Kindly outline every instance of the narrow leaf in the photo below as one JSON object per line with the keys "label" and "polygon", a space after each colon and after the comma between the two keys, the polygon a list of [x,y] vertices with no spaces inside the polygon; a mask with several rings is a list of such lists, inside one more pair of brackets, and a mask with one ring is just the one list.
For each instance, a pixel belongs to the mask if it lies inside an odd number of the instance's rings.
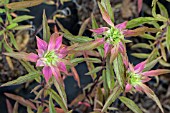
{"label": "narrow leaf", "polygon": [[166,39],[166,45],[169,52],[170,50],[170,25],[168,26],[167,26]]}
{"label": "narrow leaf", "polygon": [[40,76],[40,72],[36,71],[38,72],[32,72],[28,74],[27,74],[24,76],[22,76],[16,79],[17,80],[10,81],[1,85],[2,86],[7,86],[20,84],[33,80],[38,77]]}
{"label": "narrow leaf", "polygon": [[167,18],[169,18],[168,12],[164,5],[159,2],[157,2],[158,6],[160,10],[161,15]]}
{"label": "narrow leaf", "polygon": [[82,36],[90,20],[90,18],[87,18],[83,23],[80,28],[79,31],[78,36]]}
{"label": "narrow leaf", "polygon": [[117,58],[115,59],[113,63],[114,65],[114,69],[118,82],[122,89],[124,88],[125,82],[125,72],[123,60],[121,54],[118,54]]}
{"label": "narrow leaf", "polygon": [[12,94],[8,93],[4,93],[6,96],[12,99],[17,101],[21,104],[25,106],[27,106],[31,107],[31,108],[36,110],[36,108],[34,104],[30,101],[23,98],[23,97]]}
{"label": "narrow leaf", "polygon": [[55,107],[53,102],[52,99],[51,95],[50,94],[49,105],[50,113],[56,113]]}
{"label": "narrow leaf", "polygon": [[122,96],[118,98],[122,101],[120,102],[122,102],[130,109],[135,113],[142,113],[141,109],[134,103],[135,102],[130,99]]}
{"label": "narrow leaf", "polygon": [[157,21],[157,19],[150,17],[140,17],[138,18],[133,19],[129,21],[128,22],[126,28],[133,28],[138,26],[142,24],[149,23],[152,21]]}
{"label": "narrow leaf", "polygon": [[138,58],[143,58],[144,59],[149,57],[149,54],[143,53],[132,53],[131,55]]}
{"label": "narrow leaf", "polygon": [[159,63],[163,66],[168,67],[170,67],[170,63],[167,62],[162,59],[160,61],[159,59]]}
{"label": "narrow leaf", "polygon": [[14,28],[12,29],[15,30],[22,30],[32,28],[32,25],[20,25]]}
{"label": "narrow leaf", "polygon": [[164,111],[160,102],[158,98],[155,94],[149,87],[144,84],[141,85],[141,86],[146,94],[147,94],[148,97],[155,101],[159,108],[161,109],[162,113],[164,113]]}
{"label": "narrow leaf", "polygon": [[139,43],[137,44],[136,44],[131,47],[132,49],[141,48],[148,49],[152,49],[150,45],[145,43]]}
{"label": "narrow leaf", "polygon": [[33,19],[35,17],[28,15],[21,15],[23,16],[18,16],[11,21],[15,23],[21,22],[26,20]]}
{"label": "narrow leaf", "polygon": [[98,72],[103,69],[103,66],[98,66],[100,67],[97,67],[87,73],[84,74],[86,75],[90,75]]}
{"label": "narrow leaf", "polygon": [[28,1],[15,2],[7,4],[7,7],[10,9],[18,9],[30,7],[38,5],[42,3],[44,1],[42,0],[26,0]]}
{"label": "narrow leaf", "polygon": [[101,112],[106,112],[108,108],[119,96],[122,92],[122,89],[118,86],[114,88],[113,91],[107,99],[105,103]]}
{"label": "narrow leaf", "polygon": [[50,29],[48,25],[46,16],[45,11],[44,9],[43,16],[43,39],[47,42],[49,42],[50,36],[51,36],[50,31]]}

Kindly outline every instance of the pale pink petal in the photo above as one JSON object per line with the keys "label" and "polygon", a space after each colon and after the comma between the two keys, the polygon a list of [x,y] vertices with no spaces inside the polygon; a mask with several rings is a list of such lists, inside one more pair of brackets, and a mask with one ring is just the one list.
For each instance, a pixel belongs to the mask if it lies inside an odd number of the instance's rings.
{"label": "pale pink petal", "polygon": [[37,54],[33,53],[29,53],[26,59],[29,61],[34,62],[36,62],[38,59],[39,58]]}
{"label": "pale pink petal", "polygon": [[45,63],[40,59],[38,59],[36,63],[36,67],[46,66],[45,65]]}
{"label": "pale pink petal", "polygon": [[62,36],[59,36],[58,38],[57,36],[55,48],[57,50],[61,47],[62,43]]}
{"label": "pale pink petal", "polygon": [[143,2],[143,0],[138,0],[138,14],[139,14],[142,8]]}
{"label": "pale pink petal", "polygon": [[147,60],[144,61],[138,64],[134,67],[135,72],[137,73],[141,73],[143,70],[147,62]]}
{"label": "pale pink petal", "polygon": [[53,33],[50,38],[49,45],[48,46],[48,50],[54,50],[56,45],[56,40],[59,35],[57,34],[59,33]]}
{"label": "pale pink petal", "polygon": [[36,35],[37,45],[38,49],[41,49],[45,51],[46,49],[47,51],[47,46],[48,46],[46,42],[38,37]]}
{"label": "pale pink petal", "polygon": [[49,66],[45,66],[43,69],[43,74],[46,81],[46,84],[50,78],[51,78],[52,74],[51,68]]}
{"label": "pale pink petal", "polygon": [[36,50],[37,52],[39,57],[43,57],[45,51],[42,49],[38,49]]}
{"label": "pale pink petal", "polygon": [[127,83],[127,85],[125,87],[125,92],[129,92],[132,88],[132,85],[131,85]]}
{"label": "pale pink petal", "polygon": [[110,44],[106,42],[104,45],[104,56],[105,58],[111,49],[111,45]]}
{"label": "pale pink petal", "polygon": [[60,71],[64,72],[64,73],[68,74],[66,67],[66,66],[63,62],[59,62],[57,65]]}
{"label": "pale pink petal", "polygon": [[115,26],[115,27],[121,31],[125,29],[127,24],[127,21],[124,22],[119,24]]}
{"label": "pale pink petal", "polygon": [[95,32],[97,34],[101,34],[109,29],[108,27],[102,27],[100,28],[94,29],[90,29],[90,31]]}
{"label": "pale pink petal", "polygon": [[158,70],[153,70],[141,73],[142,75],[147,76],[156,76],[164,74],[170,73],[170,70],[166,69],[156,69]]}

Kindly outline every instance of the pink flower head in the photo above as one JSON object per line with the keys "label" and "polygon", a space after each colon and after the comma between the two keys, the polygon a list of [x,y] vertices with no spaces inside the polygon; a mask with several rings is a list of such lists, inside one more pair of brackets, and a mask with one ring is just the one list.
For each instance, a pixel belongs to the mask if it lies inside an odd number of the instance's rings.
{"label": "pink flower head", "polygon": [[[143,72],[145,66],[147,62],[147,60],[144,61],[140,63],[135,66],[133,66],[133,65],[129,63],[130,64],[126,67],[127,69],[127,78],[125,90],[127,92],[131,91],[135,89],[138,91],[148,93],[144,86],[147,86],[143,83],[150,81],[152,79],[149,77],[156,76],[163,74],[170,73],[170,70],[162,69],[152,70]],[[128,62],[127,60],[126,62]]]}
{"label": "pink flower head", "polygon": [[[126,28],[127,21],[124,22],[115,26],[114,27],[114,23],[112,22],[110,17],[109,16],[109,15],[102,5],[99,2],[99,6],[103,19],[111,26],[110,28],[106,27],[103,27],[95,29],[91,29],[91,31],[97,34],[103,34],[104,36],[105,41],[104,48],[104,56],[106,57],[108,53],[112,52],[111,53],[113,59],[114,58],[115,58],[118,53],[119,49],[120,51],[121,52],[126,52],[122,50],[124,50],[123,42],[122,44],[121,39],[124,39],[125,33],[126,35],[128,30],[124,29]],[[111,60],[111,61],[114,60],[114,59]]]}
{"label": "pink flower head", "polygon": [[62,45],[62,36],[60,36],[56,33],[55,33],[51,35],[50,39],[49,44],[43,40],[38,37],[36,37],[37,41],[37,45],[38,49],[37,48],[38,55],[33,53],[28,54],[29,61],[36,62],[36,66],[38,67],[43,66],[43,70],[42,71],[44,75],[46,82],[50,79],[53,74],[57,80],[61,77],[60,72],[61,71],[65,73],[68,73],[66,69],[66,66],[63,61],[62,63],[62,58],[63,58],[67,55],[67,51],[65,46],[64,48]]}

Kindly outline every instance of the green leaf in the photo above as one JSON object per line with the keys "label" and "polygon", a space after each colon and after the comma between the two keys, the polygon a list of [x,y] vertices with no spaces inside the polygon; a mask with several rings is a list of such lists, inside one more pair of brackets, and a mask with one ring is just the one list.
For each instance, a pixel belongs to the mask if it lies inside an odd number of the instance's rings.
{"label": "green leaf", "polygon": [[113,23],[114,23],[114,15],[110,2],[110,0],[105,0],[105,5],[108,13]]}
{"label": "green leaf", "polygon": [[9,0],[2,0],[3,5],[4,4],[8,4],[9,2]]}
{"label": "green leaf", "polygon": [[0,16],[0,23],[3,23],[3,20]]}
{"label": "green leaf", "polygon": [[63,84],[58,83],[58,82],[54,77],[54,85],[56,88],[62,100],[62,102],[64,105],[67,110],[67,99],[65,91]]}
{"label": "green leaf", "polygon": [[38,71],[34,72],[32,72],[23,76],[20,77],[15,80],[7,82],[7,83],[0,85],[3,86],[7,86],[21,84],[27,82],[28,82],[35,79],[36,78],[40,76],[40,72]]}
{"label": "green leaf", "polygon": [[152,90],[147,86],[144,84],[142,84],[140,85],[148,97],[152,99],[154,101],[155,101],[158,106],[162,112],[163,113],[164,113],[164,111],[160,102],[158,98]]}
{"label": "green leaf", "polygon": [[19,60],[20,62],[28,72],[31,72],[36,71],[33,65],[32,65],[28,62],[27,61]]}
{"label": "green leaf", "polygon": [[114,88],[113,91],[107,99],[105,103],[101,112],[106,112],[108,108],[119,96],[122,92],[122,89],[118,86]]}
{"label": "green leaf", "polygon": [[150,49],[151,50],[152,49],[150,45],[145,43],[139,43],[134,45],[130,48],[134,49],[139,48]]}
{"label": "green leaf", "polygon": [[156,15],[156,4],[158,0],[153,0],[152,3],[153,8],[152,9],[152,13],[153,17],[156,17],[157,13]]}
{"label": "green leaf", "polygon": [[50,113],[56,113],[55,107],[53,102],[52,99],[51,94],[50,96],[49,103],[49,107]]}
{"label": "green leaf", "polygon": [[16,23],[21,22],[26,20],[33,19],[35,17],[28,15],[21,15],[23,16],[18,16],[11,21],[14,23]]}
{"label": "green leaf", "polygon": [[166,46],[169,52],[170,50],[170,25],[168,26],[167,26],[166,39]]}
{"label": "green leaf", "polygon": [[38,113],[42,113],[44,108],[43,106],[39,106],[37,112]]}
{"label": "green leaf", "polygon": [[17,23],[13,23],[9,25],[5,28],[9,30],[10,30],[18,26],[18,24]]}
{"label": "green leaf", "polygon": [[[89,50],[87,51],[92,50],[100,46],[101,44],[102,46],[103,40],[101,39],[96,39],[96,40],[84,43],[79,44],[74,50],[77,51],[84,51]],[[87,45],[88,45],[88,46],[87,47]]]}
{"label": "green leaf", "polygon": [[110,92],[108,87],[106,74],[106,70],[104,69],[102,72],[103,85],[104,87],[105,95],[104,93],[105,98],[108,98],[109,94],[109,92]]}
{"label": "green leaf", "polygon": [[15,30],[21,30],[28,29],[32,27],[32,25],[20,25],[12,29]]}
{"label": "green leaf", "polygon": [[111,90],[114,88],[114,82],[115,84],[114,80],[114,76],[113,67],[110,63],[109,61],[109,57],[107,57],[106,62],[106,76],[108,88]]}
{"label": "green leaf", "polygon": [[7,11],[4,9],[0,8],[0,13],[5,13]]}
{"label": "green leaf", "polygon": [[144,59],[149,57],[149,54],[143,53],[132,53],[131,55],[138,58],[143,58]]}
{"label": "green leaf", "polygon": [[34,113],[30,107],[31,106],[27,106],[27,113]]}
{"label": "green leaf", "polygon": [[47,42],[49,42],[50,36],[51,36],[50,29],[48,25],[46,16],[45,11],[44,9],[43,16],[43,24],[42,22],[43,26],[43,39]]}
{"label": "green leaf", "polygon": [[80,28],[79,31],[78,36],[82,36],[90,20],[90,18],[87,18],[83,23]]}
{"label": "green leaf", "polygon": [[3,43],[4,45],[5,50],[8,52],[13,52],[13,49],[8,45],[6,44],[8,43]]}
{"label": "green leaf", "polygon": [[10,13],[8,12],[6,12],[7,18],[10,24],[12,24],[12,17]]}
{"label": "green leaf", "polygon": [[159,2],[157,2],[158,6],[160,10],[161,15],[167,18],[169,17],[168,12],[164,5]]}
{"label": "green leaf", "polygon": [[142,24],[149,23],[153,21],[157,21],[157,19],[150,17],[140,17],[138,18],[133,19],[129,21],[128,22],[126,28],[133,28],[138,26]]}
{"label": "green leaf", "polygon": [[0,32],[0,36],[3,35],[3,34],[5,31],[6,30],[1,30]]}
{"label": "green leaf", "polygon": [[142,34],[144,35],[140,35],[140,37],[151,40],[156,40],[156,37],[153,36],[149,34]]}
{"label": "green leaf", "polygon": [[158,53],[159,53],[157,48],[154,48],[154,49],[151,53],[148,58],[148,62],[150,62],[156,59],[158,55]]}
{"label": "green leaf", "polygon": [[116,77],[118,81],[118,82],[122,89],[124,89],[125,81],[125,70],[123,60],[121,55],[120,52],[113,62],[114,66],[114,70],[116,75]]}
{"label": "green leaf", "polygon": [[166,62],[167,60],[167,55],[166,54],[164,45],[161,43],[160,42],[161,55]]}
{"label": "green leaf", "polygon": [[70,61],[70,62],[74,64],[75,63],[76,64],[86,61],[96,63],[101,63],[101,60],[97,58],[75,58]]}
{"label": "green leaf", "polygon": [[63,34],[65,38],[71,41],[76,42],[82,43],[83,42],[88,42],[92,40],[93,40],[93,39],[86,36],[75,36],[71,34],[63,33],[65,34]]}
{"label": "green leaf", "polygon": [[68,30],[64,28],[62,24],[58,21],[56,19],[57,24],[61,30],[61,31],[65,33],[65,34],[72,35]]}
{"label": "green leaf", "polygon": [[98,72],[103,69],[103,66],[98,66],[100,67],[97,67],[87,73],[84,74],[86,75],[90,75]]}
{"label": "green leaf", "polygon": [[122,101],[120,102],[122,102],[130,109],[135,113],[142,113],[141,109],[130,99],[122,96],[118,98]]}
{"label": "green leaf", "polygon": [[50,88],[50,89],[47,90],[48,94],[51,95],[54,100],[59,104],[62,109],[66,112],[68,111],[67,108],[63,102],[61,98],[54,90]]}
{"label": "green leaf", "polygon": [[91,15],[92,25],[92,29],[94,29],[98,28],[98,25],[95,18],[93,14]]}
{"label": "green leaf", "polygon": [[156,60],[151,61],[145,65],[144,70],[143,68],[143,72],[145,72],[151,70],[158,62],[161,58],[162,57],[159,57],[155,59]]}
{"label": "green leaf", "polygon": [[167,62],[162,59],[158,61],[160,62],[159,63],[163,66],[166,67],[170,67],[170,63]]}
{"label": "green leaf", "polygon": [[8,33],[8,34],[10,38],[11,43],[14,45],[15,49],[17,49],[19,52],[20,49],[17,43],[15,38],[14,37],[13,33],[11,32]]}
{"label": "green leaf", "polygon": [[26,0],[28,1],[14,2],[7,4],[7,7],[10,9],[19,9],[26,8],[38,5],[42,3],[44,1],[42,0]]}

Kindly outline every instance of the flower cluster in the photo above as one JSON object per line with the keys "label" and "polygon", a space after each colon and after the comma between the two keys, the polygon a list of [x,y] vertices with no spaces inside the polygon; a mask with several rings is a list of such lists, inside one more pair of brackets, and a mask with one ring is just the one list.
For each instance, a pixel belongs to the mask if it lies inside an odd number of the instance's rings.
{"label": "flower cluster", "polygon": [[133,65],[129,63],[129,64],[128,66],[126,62],[126,66],[127,69],[126,73],[127,77],[125,91],[128,92],[134,91],[134,87],[137,91],[148,93],[148,90],[146,88],[147,86],[143,83],[145,83],[151,80],[151,78],[149,77],[156,76],[163,74],[169,73],[170,71],[166,69],[161,69],[146,71],[144,71],[144,68],[147,62],[147,60],[144,61],[140,63],[135,66],[133,66]]}
{"label": "flower cluster", "polygon": [[54,75],[57,80],[61,77],[60,72],[61,71],[67,74],[68,73],[66,67],[65,63],[63,61],[62,63],[62,58],[64,58],[67,54],[67,50],[65,46],[62,46],[62,36],[60,36],[56,33],[55,33],[51,35],[50,39],[49,44],[43,40],[38,37],[36,37],[37,41],[37,47],[38,47],[37,51],[38,55],[33,53],[30,53],[28,56],[28,60],[33,61],[31,62],[36,62],[36,66],[38,67],[42,67],[43,65],[43,69],[42,71],[46,81],[47,83],[50,78],[51,78],[52,74]]}

